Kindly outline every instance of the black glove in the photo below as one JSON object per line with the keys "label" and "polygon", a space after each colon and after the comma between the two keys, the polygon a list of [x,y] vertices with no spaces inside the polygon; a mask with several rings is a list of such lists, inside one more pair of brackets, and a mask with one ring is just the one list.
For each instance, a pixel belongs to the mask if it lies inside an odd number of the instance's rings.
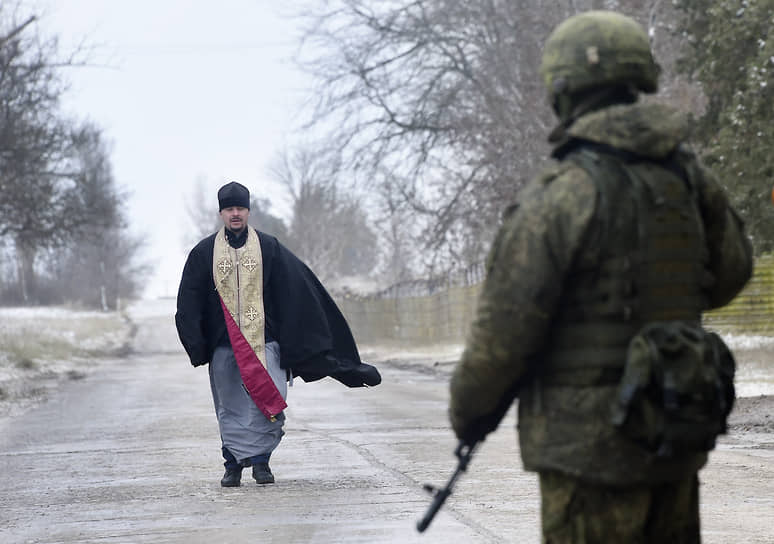
{"label": "black glove", "polygon": [[462,441],[465,445],[470,446],[482,441],[488,434],[496,429],[517,396],[518,392],[518,388],[514,386],[501,399],[493,412],[468,421],[450,414],[452,426],[458,439]]}
{"label": "black glove", "polygon": [[349,368],[342,372],[332,375],[332,377],[349,387],[375,386],[381,384],[381,376],[376,367],[366,363],[361,363],[356,366]]}

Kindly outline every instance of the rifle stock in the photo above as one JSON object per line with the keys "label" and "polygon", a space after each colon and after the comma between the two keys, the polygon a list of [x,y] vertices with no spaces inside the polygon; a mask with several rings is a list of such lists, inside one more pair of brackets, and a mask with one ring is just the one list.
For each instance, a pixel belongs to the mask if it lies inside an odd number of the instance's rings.
{"label": "rifle stock", "polygon": [[461,440],[455,450],[455,454],[458,459],[458,464],[456,469],[446,484],[445,488],[438,488],[430,484],[424,484],[423,488],[433,495],[433,499],[424,516],[417,524],[417,529],[420,533],[425,531],[452,492],[454,484],[460,475],[465,472],[475,449],[479,442],[475,442],[469,445]]}

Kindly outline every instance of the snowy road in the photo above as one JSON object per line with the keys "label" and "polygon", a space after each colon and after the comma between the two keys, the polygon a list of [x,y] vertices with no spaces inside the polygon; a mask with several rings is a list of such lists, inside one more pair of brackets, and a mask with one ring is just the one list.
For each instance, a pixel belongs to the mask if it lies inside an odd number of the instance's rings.
{"label": "snowy road", "polygon": [[[286,436],[271,462],[278,482],[272,486],[257,487],[245,470],[242,488],[220,488],[222,472],[217,425],[211,404],[206,369],[192,369],[180,350],[169,317],[143,318],[135,343],[136,353],[127,359],[109,361],[86,379],[69,382],[49,401],[18,416],[0,420],[0,543],[161,543],[428,543],[539,542],[537,478],[521,471],[513,428],[513,413],[484,444],[446,506],[425,534],[419,535],[414,527],[431,500],[421,489],[422,482],[442,483],[454,467],[454,442],[446,420],[447,383],[428,370],[382,366],[384,381],[378,388],[350,390],[331,380],[308,384],[297,382],[290,392]],[[766,536],[772,512],[772,450],[760,450],[752,443],[749,448],[728,446],[713,454],[713,465],[701,474],[712,481],[703,502],[705,542],[774,542]],[[750,467],[756,468],[748,481],[742,480]],[[733,533],[744,538],[728,540]]]}
{"label": "snowy road", "polygon": [[[374,389],[349,389],[329,379],[307,385],[297,380],[290,392],[286,435],[271,461],[277,484],[259,488],[245,469],[242,488],[223,489],[218,485],[222,472],[218,435],[205,368],[192,369],[181,352],[168,320],[150,319],[141,324],[136,343],[138,353],[125,360],[110,361],[86,379],[67,383],[55,398],[25,413],[0,423],[0,542],[233,542],[333,543],[424,542],[537,542],[536,478],[519,472],[513,432],[502,432],[485,444],[467,476],[427,532],[419,536],[414,527],[431,500],[419,486],[426,481],[441,483],[454,468],[454,443],[445,417],[447,384],[429,373],[383,368],[384,384]],[[490,456],[506,455],[512,459],[495,463]]]}

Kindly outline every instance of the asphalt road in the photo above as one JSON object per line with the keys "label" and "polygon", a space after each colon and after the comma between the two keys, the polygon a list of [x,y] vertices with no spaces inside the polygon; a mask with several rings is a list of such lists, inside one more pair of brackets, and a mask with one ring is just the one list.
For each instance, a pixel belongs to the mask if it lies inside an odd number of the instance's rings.
{"label": "asphalt road", "polygon": [[[423,366],[382,365],[383,384],[373,389],[349,389],[329,379],[307,385],[298,380],[290,391],[286,435],[270,463],[278,481],[272,486],[257,486],[246,469],[241,488],[221,488],[222,464],[217,426],[210,398],[206,368],[192,369],[182,353],[168,317],[143,318],[135,342],[135,353],[127,359],[107,361],[85,379],[69,382],[52,399],[18,416],[0,420],[0,542],[7,543],[205,543],[537,543],[539,539],[537,477],[522,472],[515,440],[513,412],[484,443],[444,509],[426,532],[420,535],[414,527],[431,501],[420,485],[425,482],[442,483],[454,468],[454,442],[446,420],[447,382]],[[767,542],[773,502],[771,449],[756,454],[754,445],[726,446],[714,454],[720,460],[707,470],[711,483],[702,508],[709,514],[705,542]]]}

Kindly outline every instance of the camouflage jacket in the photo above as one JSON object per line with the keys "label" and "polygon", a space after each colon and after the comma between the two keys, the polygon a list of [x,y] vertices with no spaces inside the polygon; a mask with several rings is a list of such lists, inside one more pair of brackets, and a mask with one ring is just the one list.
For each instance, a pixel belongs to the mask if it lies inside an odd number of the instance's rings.
{"label": "camouflage jacket", "polygon": [[[705,464],[706,454],[659,461],[618,436],[606,416],[616,388],[611,385],[570,384],[566,387],[544,387],[551,366],[546,364],[554,329],[581,259],[593,252],[594,229],[600,229],[601,184],[590,178],[589,172],[570,159],[552,163],[523,190],[518,206],[505,220],[491,248],[486,279],[481,292],[478,308],[461,361],[456,367],[451,380],[450,419],[458,437],[470,437],[498,408],[514,388],[519,396],[519,435],[524,468],[535,471],[556,470],[595,482],[611,484],[629,484],[677,479]],[[720,185],[683,144],[690,125],[680,113],[658,104],[639,104],[610,106],[579,118],[567,131],[567,139],[555,154],[561,156],[567,148],[580,141],[599,144],[661,163],[672,156],[697,190],[698,206],[707,242],[706,257],[702,262],[708,281],[701,286],[703,306],[697,312],[727,304],[745,284],[752,270],[751,248],[741,221],[730,206]]]}

